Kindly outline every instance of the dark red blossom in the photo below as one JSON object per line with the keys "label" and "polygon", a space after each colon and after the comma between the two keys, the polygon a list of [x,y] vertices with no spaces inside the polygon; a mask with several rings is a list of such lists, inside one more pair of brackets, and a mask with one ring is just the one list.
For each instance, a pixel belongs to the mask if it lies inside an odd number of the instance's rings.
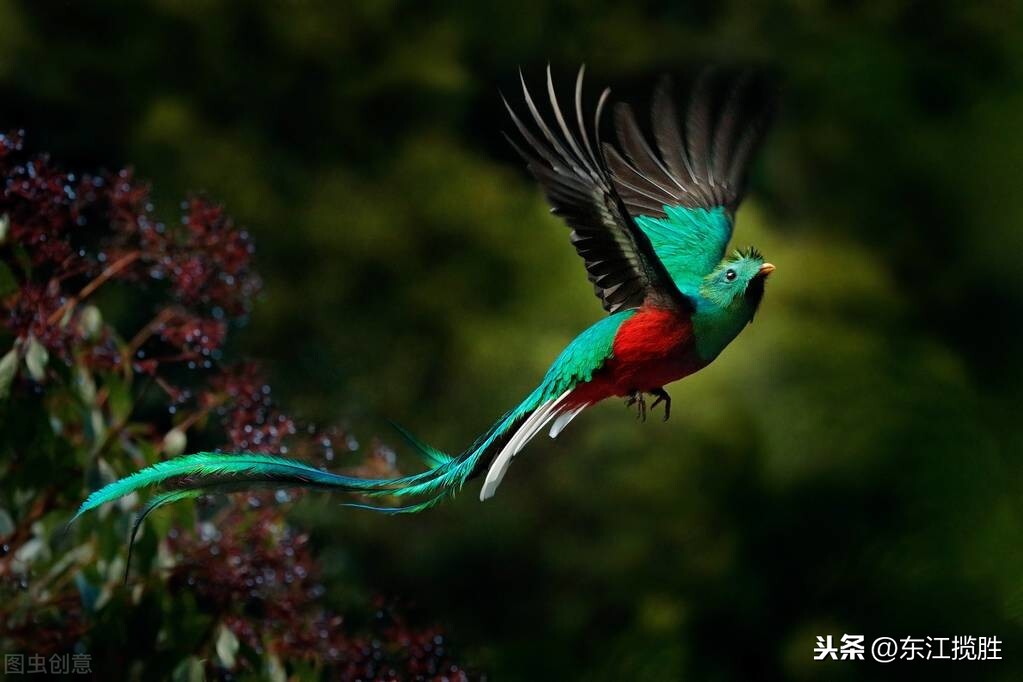
{"label": "dark red blossom", "polygon": [[159,328],[159,335],[162,340],[182,350],[206,356],[210,355],[222,345],[225,339],[228,327],[224,321],[185,315],[181,315],[166,322]]}
{"label": "dark red blossom", "polygon": [[[64,360],[77,332],[74,324],[57,324],[58,320],[72,321],[80,304],[108,281],[129,281],[158,287],[168,283],[179,306],[174,317],[140,337],[132,350],[139,371],[154,373],[153,362],[171,361],[188,363],[196,356],[209,357],[223,345],[230,318],[246,312],[261,283],[251,267],[252,243],[248,233],[236,227],[221,207],[197,196],[185,203],[181,223],[170,229],[155,218],[148,184],[138,181],[130,169],[111,174],[86,175],[79,178],[58,168],[44,155],[27,157],[20,132],[0,136],[0,218],[9,222],[5,259],[13,276],[24,281],[23,293],[0,307],[8,328],[23,339],[31,335]],[[146,357],[145,345],[154,334],[183,353],[159,359]],[[120,361],[119,355],[98,348],[93,355],[106,368]],[[187,364],[191,368],[208,367],[208,361]]]}
{"label": "dark red blossom", "polygon": [[24,131],[19,130],[6,133],[0,133],[0,160],[14,153],[22,151],[23,145]]}
{"label": "dark red blossom", "polygon": [[49,656],[70,650],[79,639],[86,633],[88,624],[82,610],[80,596],[74,592],[67,591],[39,601],[30,618],[22,620],[11,619],[0,626],[0,631],[18,651],[31,651],[35,654]]}
{"label": "dark red blossom", "polygon": [[251,298],[259,288],[259,281],[249,266],[254,247],[247,232],[236,229],[221,207],[197,196],[188,202],[183,219],[187,236],[185,243],[165,267],[169,272],[176,294],[183,303],[219,307],[232,315],[247,311]]}
{"label": "dark red blossom", "polygon": [[155,254],[167,244],[162,236],[165,232],[152,217],[153,206],[150,202],[150,186],[146,183],[136,181],[133,169],[124,169],[114,175],[106,177],[105,181],[99,183],[101,188],[106,187],[105,197],[108,207],[110,226],[115,233],[125,236],[138,238],[141,249],[148,254]]}
{"label": "dark red blossom", "polygon": [[218,411],[229,439],[227,446],[232,449],[259,452],[281,452],[284,438],[296,433],[296,425],[292,419],[278,410],[271,399],[271,391],[254,363],[247,363],[228,370],[212,378],[211,383],[213,391],[206,400],[219,400]]}
{"label": "dark red blossom", "polygon": [[385,599],[375,598],[375,613],[369,633],[354,636],[347,631],[343,618],[323,607],[324,587],[319,583],[307,536],[282,528],[276,509],[262,509],[255,514],[256,524],[235,508],[197,535],[172,533],[167,544],[177,560],[169,578],[169,589],[189,592],[216,621],[226,624],[243,644],[259,654],[268,649],[285,660],[304,660],[321,665],[331,672],[331,679],[362,680],[448,679],[467,680],[467,675],[450,659],[442,633],[436,628],[410,626]]}
{"label": "dark red blossom", "polygon": [[68,237],[76,222],[74,207],[76,179],[51,167],[47,156],[40,156],[9,165],[14,149],[10,147],[0,159],[4,166],[4,181],[0,193],[0,211],[9,219],[9,238],[24,248],[33,266],[65,264],[74,252],[74,245]]}
{"label": "dark red blossom", "polygon": [[49,350],[65,358],[70,351],[72,339],[76,332],[76,326],[72,324],[52,324],[48,321],[60,310],[64,302],[58,282],[51,280],[42,284],[27,282],[23,284],[19,292],[8,304],[5,310],[1,308],[6,314],[6,325],[18,338],[23,340],[34,337]]}

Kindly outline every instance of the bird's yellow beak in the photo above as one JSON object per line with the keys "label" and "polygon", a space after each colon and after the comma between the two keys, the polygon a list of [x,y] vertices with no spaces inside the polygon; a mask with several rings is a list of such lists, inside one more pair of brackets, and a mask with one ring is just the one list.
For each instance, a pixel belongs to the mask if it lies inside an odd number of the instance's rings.
{"label": "bird's yellow beak", "polygon": [[757,274],[760,276],[766,277],[775,271],[776,267],[770,263],[763,263],[760,267]]}

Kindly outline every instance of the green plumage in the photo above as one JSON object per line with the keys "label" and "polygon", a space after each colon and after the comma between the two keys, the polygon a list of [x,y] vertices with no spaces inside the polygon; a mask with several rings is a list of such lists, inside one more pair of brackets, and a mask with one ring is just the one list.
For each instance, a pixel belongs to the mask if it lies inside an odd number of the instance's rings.
{"label": "green plumage", "polygon": [[555,398],[579,383],[589,381],[595,371],[599,369],[611,355],[614,340],[620,326],[634,314],[636,310],[623,310],[600,320],[578,335],[559,355],[547,372],[541,385],[537,390],[541,392],[541,402]]}
{"label": "green plumage", "polygon": [[85,512],[143,488],[176,479],[194,479],[196,484],[187,487],[198,487],[204,481],[210,482],[230,478],[244,478],[253,482],[263,480],[290,480],[311,486],[350,487],[357,489],[372,489],[379,482],[341,476],[316,469],[298,461],[267,455],[248,453],[226,455],[211,453],[198,453],[158,463],[108,485],[90,495],[83,503],[72,521]]}
{"label": "green plumage", "polygon": [[[458,457],[449,459],[447,463],[435,468],[436,476],[402,486],[395,495],[411,495],[432,494],[442,491],[442,495],[456,493],[476,471],[480,461],[498,439],[511,431],[526,417],[541,405],[556,398],[579,383],[588,381],[611,355],[614,339],[620,326],[634,314],[635,310],[624,310],[602,319],[581,333],[562,351],[549,368],[539,386],[517,406],[503,416],[468,449]],[[413,437],[401,430],[410,443],[422,452],[424,447],[436,453],[435,449],[424,446]]]}
{"label": "green plumage", "polygon": [[697,294],[704,277],[718,265],[725,253],[732,231],[732,219],[723,206],[711,208],[690,208],[682,206],[663,206],[666,218],[638,216],[634,220],[648,237],[655,252],[681,292],[691,297]]}
{"label": "green plumage", "polygon": [[[724,258],[734,222],[724,206],[709,208],[665,205],[663,209],[667,217],[636,216],[635,221],[648,237],[655,252],[679,290],[694,303],[692,319],[697,352],[706,363],[712,361],[752,319],[759,301],[754,302],[736,293],[744,291],[733,282],[745,283],[753,280],[764,260],[754,249],[745,254],[737,252],[730,258]],[[736,271],[736,281],[726,281],[719,276],[729,269]]]}

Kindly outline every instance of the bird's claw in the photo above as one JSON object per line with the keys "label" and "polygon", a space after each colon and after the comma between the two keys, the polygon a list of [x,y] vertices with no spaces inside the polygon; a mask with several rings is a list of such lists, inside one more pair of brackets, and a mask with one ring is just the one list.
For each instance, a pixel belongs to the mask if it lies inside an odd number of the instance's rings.
{"label": "bird's claw", "polygon": [[625,403],[627,407],[631,407],[633,404],[637,405],[637,420],[645,422],[647,409],[643,392],[636,390],[626,399]]}
{"label": "bird's claw", "polygon": [[663,421],[667,421],[670,417],[671,401],[670,395],[661,387],[650,392],[656,398],[650,406],[651,410],[663,401],[664,405],[664,414]]}
{"label": "bird's claw", "polygon": [[[637,404],[637,420],[646,422],[648,407],[646,403],[643,391],[636,390],[629,395],[625,402],[627,408]],[[656,398],[649,406],[650,410],[663,402],[664,406],[664,414],[663,421],[667,421],[670,417],[671,403],[672,401],[670,395],[662,387],[647,392]]]}

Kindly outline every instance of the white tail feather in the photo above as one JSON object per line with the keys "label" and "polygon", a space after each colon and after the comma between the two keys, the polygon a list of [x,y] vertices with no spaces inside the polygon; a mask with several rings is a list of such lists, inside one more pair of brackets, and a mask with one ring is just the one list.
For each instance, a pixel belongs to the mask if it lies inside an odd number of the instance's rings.
{"label": "white tail feather", "polygon": [[551,428],[549,435],[552,439],[556,438],[578,414],[588,407],[590,403],[585,403],[577,407],[569,409],[561,413],[554,422]]}
{"label": "white tail feather", "polygon": [[535,410],[515,432],[501,451],[493,461],[490,467],[480,494],[480,500],[484,501],[492,497],[507,471],[514,456],[538,433],[544,428],[549,421],[560,414],[560,407],[571,393],[571,388],[555,400],[546,402]]}

